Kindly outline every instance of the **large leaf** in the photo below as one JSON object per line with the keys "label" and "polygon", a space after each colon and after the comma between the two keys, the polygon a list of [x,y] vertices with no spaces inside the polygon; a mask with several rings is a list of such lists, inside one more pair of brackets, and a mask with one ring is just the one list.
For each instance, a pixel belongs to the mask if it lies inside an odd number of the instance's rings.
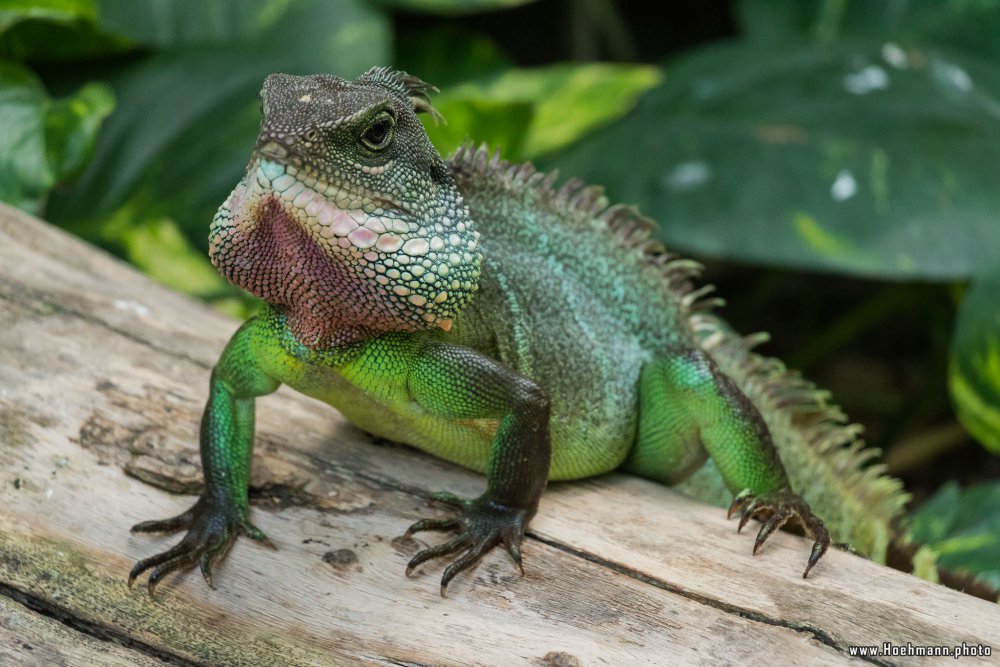
{"label": "large leaf", "polygon": [[96,0],[0,0],[0,56],[17,60],[45,61],[89,57],[122,51],[128,47],[128,42],[114,35],[102,32],[97,25],[98,9],[95,4]]}
{"label": "large leaf", "polygon": [[996,187],[995,157],[1000,151],[1000,72],[996,64],[939,50],[914,47],[886,54],[881,43],[841,43],[831,46],[741,43],[706,50],[669,65],[664,84],[647,95],[633,114],[548,163],[607,187],[614,199],[635,203],[662,223],[664,239],[680,248],[739,260],[884,277],[952,278],[970,276],[1000,243],[1000,188]]}
{"label": "large leaf", "polygon": [[951,345],[949,369],[949,387],[958,417],[973,436],[994,453],[1000,454],[1000,260],[991,271],[976,277],[961,304]]}
{"label": "large leaf", "polygon": [[938,555],[938,564],[951,570],[962,570],[976,574],[978,578],[995,588],[1000,589],[1000,530],[1000,482],[984,483],[961,490],[956,482],[949,482],[911,516],[910,534],[918,542],[931,548]]}
{"label": "large leaf", "polygon": [[[441,152],[448,152],[466,139],[501,148],[505,157],[512,160],[531,159],[566,146],[592,131],[622,116],[633,108],[639,96],[661,80],[660,70],[654,66],[598,64],[575,65],[563,64],[541,68],[509,70],[495,76],[451,88],[435,97],[435,103],[442,112],[446,112],[447,125],[428,128],[433,140]],[[519,124],[522,136],[512,135],[513,128]],[[522,113],[530,109],[530,118],[524,118]]]}
{"label": "large leaf", "polygon": [[446,95],[435,98],[434,105],[447,122],[437,124],[425,120],[424,125],[432,142],[440,153],[447,155],[466,141],[485,143],[492,147],[502,147],[504,156],[513,159],[520,159],[524,154],[524,140],[530,129],[535,113],[534,105],[526,101],[501,101],[475,97],[462,99]]}
{"label": "large leaf", "polygon": [[[741,0],[737,5],[737,12],[744,35],[749,38],[770,42],[776,39],[808,39],[828,43],[839,38],[862,38],[911,42],[929,42],[985,57],[1000,57],[1000,31],[987,28],[1000,24],[1000,3],[995,0],[908,0],[904,2],[873,2],[869,0]],[[898,45],[891,41],[885,46],[891,55]]]}
{"label": "large leaf", "polygon": [[71,22],[79,20],[96,20],[96,11],[93,0],[5,0],[0,6],[0,32],[4,32],[12,26],[22,21],[37,20],[64,22]]}
{"label": "large leaf", "polygon": [[[389,27],[384,16],[359,0],[329,3],[318,0],[300,0],[281,4],[285,12],[262,23],[266,26],[257,34],[230,42],[187,45],[193,36],[174,35],[182,46],[157,53],[113,79],[120,110],[109,120],[92,161],[80,181],[66,197],[52,200],[51,218],[92,239],[101,238],[101,228],[113,211],[127,204],[135,210],[145,210],[149,220],[169,217],[202,247],[212,213],[238,181],[252,147],[259,123],[257,95],[265,75],[277,71],[300,74],[326,72],[352,77],[370,67],[388,61]],[[231,5],[242,6],[241,0],[228,0]]]}
{"label": "large leaf", "polygon": [[100,124],[113,108],[114,100],[109,88],[102,84],[88,84],[69,97],[52,102],[42,85],[32,73],[17,65],[0,61],[0,152],[0,200],[39,215],[51,189],[80,169],[90,153]]}
{"label": "large leaf", "polygon": [[[104,30],[123,36],[139,44],[160,49],[199,44],[217,44],[243,41],[257,37],[273,28],[287,13],[295,0],[173,0],[98,0],[100,23]],[[329,13],[315,17],[321,20],[329,17]],[[317,44],[317,48],[323,50],[323,44]]]}

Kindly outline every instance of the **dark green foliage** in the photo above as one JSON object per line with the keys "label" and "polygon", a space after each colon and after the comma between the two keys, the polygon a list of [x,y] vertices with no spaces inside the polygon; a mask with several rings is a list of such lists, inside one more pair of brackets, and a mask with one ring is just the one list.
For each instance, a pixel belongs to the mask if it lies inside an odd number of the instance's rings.
{"label": "dark green foliage", "polygon": [[636,113],[550,162],[608,188],[616,200],[639,201],[646,212],[665,223],[666,241],[700,253],[756,262],[894,278],[967,278],[987,261],[992,248],[1000,247],[1000,189],[993,187],[995,155],[1000,154],[1000,67],[941,49],[884,42],[844,41],[829,45],[806,43],[790,53],[788,44],[743,42],[712,48],[665,64],[665,83],[647,95]]}
{"label": "dark green foliage", "polygon": [[102,83],[85,84],[69,97],[53,100],[33,73],[20,65],[0,60],[0,152],[0,200],[36,214],[41,212],[50,190],[57,184],[76,174],[82,169],[90,154],[101,122],[114,108],[114,98],[110,89]]}
{"label": "dark green foliage", "polygon": [[995,453],[1000,455],[1000,265],[991,272],[980,276],[971,286],[962,302],[952,344],[949,383],[957,412],[966,428],[982,443]]}
{"label": "dark green foliage", "polygon": [[939,562],[943,567],[977,573],[978,578],[996,588],[1000,588],[1000,489],[1000,482],[983,483],[961,490],[956,482],[948,482],[912,516],[911,532],[914,539],[931,547],[939,556]]}

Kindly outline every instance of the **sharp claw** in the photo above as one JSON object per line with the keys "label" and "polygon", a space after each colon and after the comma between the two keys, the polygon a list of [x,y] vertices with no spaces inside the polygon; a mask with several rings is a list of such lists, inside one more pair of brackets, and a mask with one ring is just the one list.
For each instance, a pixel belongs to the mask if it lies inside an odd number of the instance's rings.
{"label": "sharp claw", "polygon": [[187,528],[187,533],[180,542],[164,552],[137,562],[129,573],[128,584],[131,589],[138,578],[150,569],[147,585],[148,594],[152,597],[160,581],[173,572],[198,566],[206,582],[211,588],[215,588],[212,572],[214,564],[224,557],[240,534],[244,534],[272,549],[277,549],[264,533],[251,524],[245,516],[234,515],[231,510],[217,505],[203,497],[190,509],[182,515],[162,521],[143,522],[133,527],[136,532],[156,532]]}
{"label": "sharp claw", "polygon": [[803,578],[807,578],[809,572],[824,554],[827,550],[829,543],[825,541],[818,541],[814,543],[807,565],[803,574]]}
{"label": "sharp claw", "polygon": [[212,562],[210,558],[206,555],[200,559],[199,564],[202,575],[208,586],[214,590],[216,588],[213,581],[211,572]]}
{"label": "sharp claw", "polygon": [[756,555],[759,549],[771,534],[773,530],[770,521],[762,526],[757,536],[751,554]]}
{"label": "sharp claw", "polygon": [[758,497],[747,491],[739,493],[731,502],[728,513],[729,519],[739,510],[740,519],[737,531],[741,532],[751,517],[762,512],[770,513],[759,530],[752,549],[755,555],[769,537],[791,519],[795,518],[802,524],[807,536],[815,540],[803,577],[806,578],[809,572],[828,549],[830,542],[829,534],[821,520],[813,514],[808,505],[799,496],[786,489]]}
{"label": "sharp claw", "polygon": [[790,511],[783,511],[775,514],[765,523],[762,526],[755,541],[752,553],[756,554],[758,550],[771,535],[778,530],[791,518],[792,514]]}
{"label": "sharp claw", "polygon": [[731,519],[734,514],[739,510],[747,506],[748,504],[752,506],[756,502],[756,498],[752,492],[747,488],[734,496],[727,512],[727,519]]}
{"label": "sharp claw", "polygon": [[482,558],[483,554],[491,548],[497,542],[494,540],[486,540],[473,545],[464,553],[449,565],[444,571],[441,583],[442,589],[445,589],[452,579],[459,573],[473,566]]}
{"label": "sharp claw", "polygon": [[522,578],[525,574],[522,560],[522,556],[518,545],[512,542],[507,545],[508,552],[518,567]]}
{"label": "sharp claw", "polygon": [[150,575],[147,584],[148,595],[152,598],[155,596],[155,591],[159,582],[166,573],[166,571],[162,570],[160,566],[156,566]]}
{"label": "sharp claw", "polygon": [[739,496],[734,496],[734,497],[728,509],[727,514],[727,520],[732,518],[735,513],[740,507],[742,503],[742,498]]}
{"label": "sharp claw", "polygon": [[143,559],[136,563],[136,564],[129,573],[128,582],[128,587],[131,589],[139,575],[147,569],[147,564],[148,559]]}
{"label": "sharp claw", "polygon": [[742,511],[737,529],[737,532],[740,533],[752,516],[752,508],[747,508]]}
{"label": "sharp claw", "polygon": [[172,561],[182,554],[185,549],[185,541],[183,541],[167,551],[162,553],[139,561],[135,565],[130,572],[129,579],[129,586],[130,588],[138,577],[147,570],[154,567],[154,573],[165,563]]}
{"label": "sharp claw", "polygon": [[524,576],[520,543],[524,535],[524,522],[534,513],[525,508],[510,507],[495,501],[485,495],[475,500],[466,501],[448,493],[435,493],[432,499],[459,506],[463,509],[456,517],[444,519],[424,519],[413,524],[406,530],[404,537],[410,537],[415,533],[423,531],[458,531],[457,535],[445,542],[421,551],[411,558],[406,567],[406,575],[410,577],[420,565],[432,559],[462,552],[444,569],[439,590],[442,597],[446,597],[449,584],[458,574],[475,566],[486,552],[501,543]]}

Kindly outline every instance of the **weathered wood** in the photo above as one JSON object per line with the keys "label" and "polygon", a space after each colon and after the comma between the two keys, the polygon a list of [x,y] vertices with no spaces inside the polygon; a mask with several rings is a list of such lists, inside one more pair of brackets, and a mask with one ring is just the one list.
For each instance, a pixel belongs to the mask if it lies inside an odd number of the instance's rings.
{"label": "weathered wood", "polygon": [[[0,207],[0,470],[0,594],[0,642],[36,643],[65,664],[143,664],[144,658],[168,656],[178,664],[316,665],[337,664],[630,664],[747,663],[844,664],[851,644],[999,645],[1000,609],[992,605],[840,552],[828,553],[807,581],[799,578],[810,545],[795,536],[778,534],[756,558],[750,554],[754,531],[738,534],[722,512],[645,481],[619,475],[549,488],[524,549],[526,576],[522,579],[502,553],[491,553],[473,573],[454,580],[445,599],[437,595],[441,564],[427,564],[411,579],[402,575],[407,559],[434,535],[410,541],[399,537],[412,520],[440,511],[426,506],[427,492],[442,489],[473,495],[483,489],[483,478],[401,446],[373,443],[329,408],[284,389],[258,402],[258,441],[253,480],[255,521],[280,548],[276,553],[241,539],[217,572],[214,592],[193,572],[160,585],[156,601],[124,584],[133,561],[159,551],[180,538],[128,534],[133,522],[176,515],[194,501],[162,490],[192,493],[198,486],[197,430],[210,368],[236,323],[135,273],[128,266],[28,216]],[[33,654],[0,650],[4,664],[32,664]],[[1000,663],[995,656],[963,660],[961,664]],[[914,663],[913,658],[879,658],[884,663]]]}

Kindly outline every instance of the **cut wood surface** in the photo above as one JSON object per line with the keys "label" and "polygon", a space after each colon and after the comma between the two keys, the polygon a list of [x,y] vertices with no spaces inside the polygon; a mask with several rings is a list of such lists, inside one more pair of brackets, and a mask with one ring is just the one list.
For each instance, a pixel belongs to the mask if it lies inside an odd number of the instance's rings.
{"label": "cut wood surface", "polygon": [[451,584],[447,599],[437,593],[442,564],[428,563],[407,579],[404,564],[420,547],[445,539],[432,533],[401,539],[410,522],[447,511],[426,504],[428,493],[444,489],[471,496],[482,491],[484,478],[403,446],[374,442],[330,408],[285,389],[258,401],[258,432],[252,488],[254,520],[279,547],[273,552],[242,538],[216,572],[217,591],[207,587],[197,571],[166,579],[151,600],[141,586],[128,590],[125,577],[135,560],[164,550],[181,536],[130,535],[132,523],[175,515],[191,505],[200,483],[197,431],[211,367],[238,323],[152,282],[121,262],[37,220],[0,206],[0,605],[0,663],[18,665],[325,665],[338,664],[429,665],[838,664],[932,664],[932,659],[897,656],[852,658],[850,646],[990,646],[992,656],[963,658],[958,664],[1000,664],[1000,607],[835,550],[824,557],[806,581],[800,578],[811,544],[791,534],[777,534],[757,556],[750,555],[755,530],[738,535],[722,511],[646,481],[619,474],[549,487],[524,545],[525,577],[498,550]]}

